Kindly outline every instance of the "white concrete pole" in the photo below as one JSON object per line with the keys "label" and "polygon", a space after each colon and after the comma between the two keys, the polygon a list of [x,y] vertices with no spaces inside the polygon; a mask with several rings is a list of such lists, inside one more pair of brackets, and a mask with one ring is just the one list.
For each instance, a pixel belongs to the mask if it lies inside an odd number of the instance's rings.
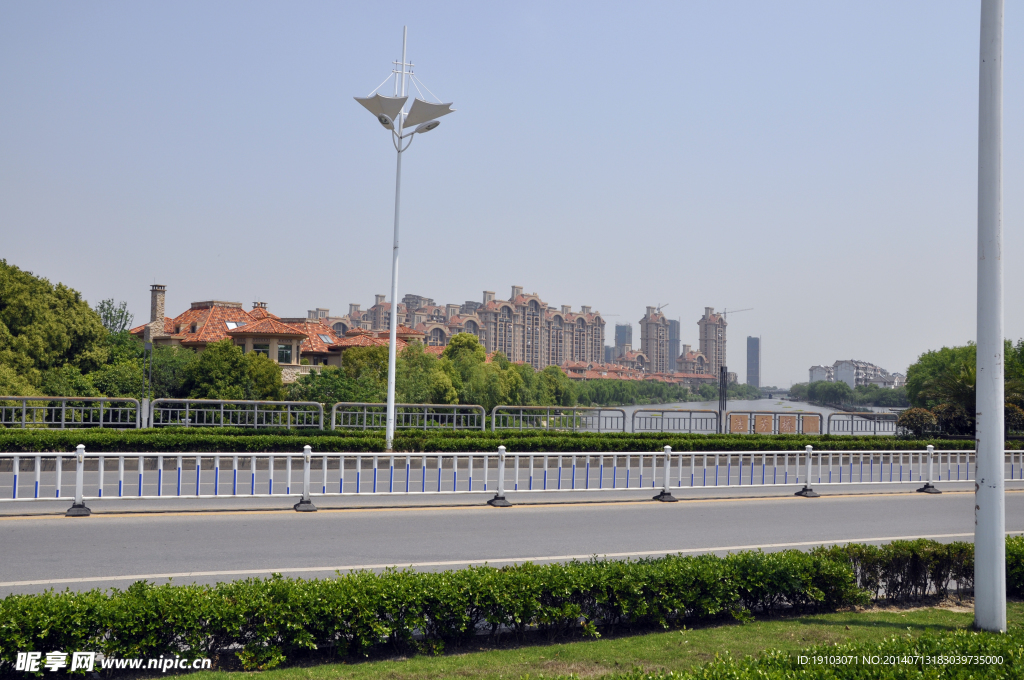
{"label": "white concrete pole", "polygon": [[[317,509],[311,501],[310,496],[310,478],[311,456],[311,446],[305,444],[303,452],[303,479],[302,494],[300,500],[293,507],[296,511],[303,512],[315,512]],[[289,484],[290,482],[290,473],[289,475]]]}
{"label": "white concrete pole", "polygon": [[[75,456],[76,466],[75,495],[72,507],[67,510],[65,516],[74,517],[89,516],[91,513],[90,509],[85,506],[83,498],[85,446],[80,444],[76,448],[76,452]],[[57,459],[58,481],[61,462],[59,456]]]}
{"label": "white concrete pole", "polygon": [[1002,72],[1003,0],[981,0],[979,104],[977,321],[976,440],[975,570],[975,625],[984,630],[1001,632],[1006,630],[1004,455],[1004,367],[1002,240],[1001,205]]}
{"label": "white concrete pole", "polygon": [[[401,142],[404,114],[400,113],[394,122],[399,139],[399,149],[397,155],[393,250],[393,264],[391,288],[391,309],[389,329],[389,352],[386,427],[386,452],[392,452],[395,427],[395,386],[398,303],[397,297],[398,287],[399,241],[401,169],[402,153]],[[400,68],[401,88],[401,96],[405,96],[406,82],[406,68],[407,27],[403,27],[403,50]],[[396,76],[396,88],[398,85],[398,76]]]}
{"label": "white concrete pole", "polygon": [[[511,503],[505,498],[505,481],[506,447],[502,445],[498,447],[497,489],[495,497],[487,502],[488,504],[495,507],[510,507]],[[485,459],[485,467],[486,465],[486,457]]]}

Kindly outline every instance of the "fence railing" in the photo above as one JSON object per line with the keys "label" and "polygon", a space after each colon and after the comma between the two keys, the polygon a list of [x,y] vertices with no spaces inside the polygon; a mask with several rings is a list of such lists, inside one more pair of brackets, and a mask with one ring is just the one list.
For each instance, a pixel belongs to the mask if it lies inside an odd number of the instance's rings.
{"label": "fence railing", "polygon": [[160,398],[152,401],[149,422],[151,427],[175,426],[186,427],[298,428],[308,428],[323,429],[324,423],[323,406],[317,402],[280,401],[173,399]]}
{"label": "fence railing", "polygon": [[725,417],[726,432],[733,434],[822,434],[822,414],[760,411],[729,411]]}
{"label": "fence railing", "polygon": [[[396,429],[422,429],[484,430],[486,425],[486,411],[482,406],[470,405],[406,404],[396,404],[395,423]],[[386,404],[376,403],[360,403],[340,402],[333,405],[331,413],[331,429],[345,428],[368,429],[386,428]]]}
{"label": "fence railing", "polygon": [[624,409],[591,407],[525,406],[495,406],[491,413],[491,430],[550,430],[580,432],[625,432],[626,418]]}
{"label": "fence railing", "polygon": [[84,397],[40,397],[0,396],[0,427],[17,428],[41,428],[58,429],[99,427],[104,428],[133,429],[140,427],[140,408],[138,400],[130,398]]}
{"label": "fence railing", "polygon": [[[811,486],[925,484],[919,490],[935,490],[935,484],[973,481],[974,451],[952,450],[871,451],[804,451],[673,452],[669,446],[658,452],[624,453],[506,453],[504,446],[490,452],[379,454],[339,453],[312,453],[309,446],[300,453],[217,454],[89,453],[80,445],[74,453],[0,454],[0,489],[7,489],[0,502],[39,501],[73,498],[80,515],[89,513],[83,502],[104,499],[207,499],[225,497],[302,497],[303,509],[313,509],[310,496],[491,493],[503,501],[506,491],[520,493],[661,490],[658,500],[671,500],[670,490],[683,488],[804,486],[799,495],[814,495]],[[1008,481],[1024,481],[1024,451],[1006,451],[1004,473]]]}
{"label": "fence railing", "polygon": [[898,416],[894,413],[844,412],[835,412],[828,415],[826,433],[831,434],[874,435],[893,435],[897,433],[896,421]]}
{"label": "fence railing", "polygon": [[662,432],[710,434],[719,432],[719,415],[717,411],[709,410],[691,410],[642,408],[633,411],[631,418],[631,431],[636,432]]}

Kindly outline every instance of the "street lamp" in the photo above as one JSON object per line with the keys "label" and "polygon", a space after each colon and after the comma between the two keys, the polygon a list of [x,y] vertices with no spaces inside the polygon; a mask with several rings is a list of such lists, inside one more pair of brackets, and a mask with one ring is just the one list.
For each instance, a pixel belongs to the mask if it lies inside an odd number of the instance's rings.
{"label": "street lamp", "polygon": [[[411,78],[414,86],[419,90],[418,81],[410,68],[414,65],[406,61],[407,47],[407,27],[403,27],[403,45],[401,62],[394,62],[397,67],[378,89],[394,75],[395,81],[395,96],[389,97],[377,94],[375,90],[365,98],[355,97],[356,101],[373,114],[381,125],[392,133],[393,143],[397,152],[396,190],[395,199],[393,256],[391,291],[390,331],[387,396],[386,437],[386,452],[392,452],[395,427],[395,378],[398,310],[397,301],[397,286],[399,251],[399,223],[402,153],[409,148],[416,134],[428,132],[439,126],[438,118],[452,112],[452,103],[432,103],[416,97],[407,112],[403,110],[408,99],[406,93],[407,77]],[[403,129],[416,126],[411,132],[403,133]]]}
{"label": "street lamp", "polygon": [[975,626],[984,630],[1002,632],[1006,631],[1004,432],[1004,375],[1002,201],[1002,120],[1003,0],[982,0],[981,11],[979,106],[977,322],[977,360],[975,554]]}

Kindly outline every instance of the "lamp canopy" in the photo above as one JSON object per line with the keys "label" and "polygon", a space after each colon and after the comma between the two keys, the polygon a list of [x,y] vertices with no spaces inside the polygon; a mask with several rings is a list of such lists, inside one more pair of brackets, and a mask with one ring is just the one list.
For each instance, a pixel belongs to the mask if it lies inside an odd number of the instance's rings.
{"label": "lamp canopy", "polygon": [[425,122],[430,121],[453,112],[452,103],[433,104],[417,98],[414,101],[404,122],[404,126],[418,125]]}
{"label": "lamp canopy", "polygon": [[391,97],[382,96],[378,93],[373,96],[363,98],[357,97],[353,98],[379,119],[382,114],[392,121],[395,121],[401,112],[408,98],[407,96]]}

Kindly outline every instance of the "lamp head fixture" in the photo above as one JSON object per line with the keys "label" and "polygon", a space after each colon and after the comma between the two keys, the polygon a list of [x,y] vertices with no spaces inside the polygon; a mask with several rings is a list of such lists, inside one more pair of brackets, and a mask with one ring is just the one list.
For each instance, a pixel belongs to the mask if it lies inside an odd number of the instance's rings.
{"label": "lamp head fixture", "polygon": [[419,125],[415,128],[414,133],[423,133],[428,132],[436,128],[440,125],[440,122],[436,120],[432,120]]}
{"label": "lamp head fixture", "polygon": [[394,122],[387,114],[381,113],[376,117],[380,123],[385,129],[392,130],[394,129]]}

